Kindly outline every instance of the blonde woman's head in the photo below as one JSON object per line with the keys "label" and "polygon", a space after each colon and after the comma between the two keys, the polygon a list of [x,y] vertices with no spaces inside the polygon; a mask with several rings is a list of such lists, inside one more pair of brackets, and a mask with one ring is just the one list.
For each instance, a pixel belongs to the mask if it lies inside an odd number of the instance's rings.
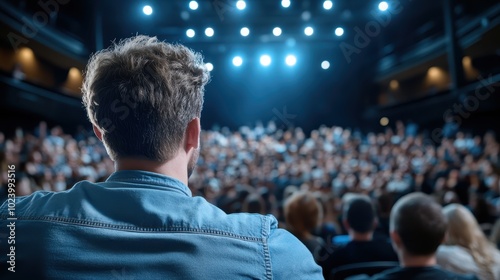
{"label": "blonde woman's head", "polygon": [[494,279],[492,268],[493,268],[495,247],[491,244],[482,231],[476,219],[470,211],[460,204],[451,204],[443,208],[443,212],[447,218],[449,223],[446,244],[460,246],[465,248],[469,251],[477,265],[479,266],[485,275],[485,279]]}
{"label": "blonde woman's head", "polygon": [[463,206],[459,204],[451,204],[443,208],[443,212],[448,220],[448,229],[446,243],[450,245],[459,245],[471,249],[471,248],[477,240],[477,238],[485,237],[479,226],[475,218],[471,212]]}

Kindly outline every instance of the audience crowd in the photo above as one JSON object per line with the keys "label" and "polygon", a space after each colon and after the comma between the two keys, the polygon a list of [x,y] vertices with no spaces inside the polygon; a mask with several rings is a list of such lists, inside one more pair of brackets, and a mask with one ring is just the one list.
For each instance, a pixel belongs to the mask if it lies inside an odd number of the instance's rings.
{"label": "audience crowd", "polygon": [[[233,132],[226,128],[204,131],[201,138],[201,149],[197,166],[188,183],[194,196],[202,196],[228,213],[247,212],[276,215],[281,226],[288,229],[303,242],[323,268],[326,278],[331,269],[346,264],[345,260],[359,261],[348,252],[380,251],[383,247],[383,253],[366,255],[359,262],[375,260],[399,261],[390,243],[390,216],[392,207],[399,198],[409,193],[420,192],[427,194],[444,207],[443,212],[449,221],[448,236],[437,252],[438,263],[443,267],[457,273],[472,273],[481,279],[500,279],[500,253],[495,247],[500,246],[500,146],[493,131],[480,136],[455,131],[436,142],[423,133],[417,133],[416,127],[398,122],[394,129],[388,129],[383,133],[362,133],[339,127],[322,126],[308,135],[299,128],[280,129],[272,122],[266,126],[259,124],[254,127],[243,127]],[[5,200],[7,193],[7,165],[16,165],[16,195],[21,196],[40,190],[51,191],[64,191],[80,180],[103,181],[114,171],[113,163],[109,158],[104,147],[91,132],[81,129],[74,135],[65,134],[59,126],[49,129],[43,121],[34,131],[17,130],[14,136],[7,139],[0,131],[1,198]],[[460,256],[463,261],[449,259],[450,254]],[[373,241],[381,239],[382,243],[366,244]],[[340,261],[334,255],[347,256]],[[350,198],[361,197],[355,204]],[[471,268],[461,265],[468,260]]]}

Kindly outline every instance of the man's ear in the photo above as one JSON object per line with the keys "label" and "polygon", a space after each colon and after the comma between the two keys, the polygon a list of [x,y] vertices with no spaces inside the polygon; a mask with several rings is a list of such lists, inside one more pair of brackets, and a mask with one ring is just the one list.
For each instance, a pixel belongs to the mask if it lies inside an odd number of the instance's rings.
{"label": "man's ear", "polygon": [[185,148],[186,154],[191,148],[195,149],[198,149],[200,144],[200,136],[201,132],[200,119],[198,118],[193,118],[188,124],[185,133],[184,150]]}
{"label": "man's ear", "polygon": [[402,244],[401,239],[399,235],[396,231],[392,230],[390,232],[390,237],[392,241],[392,242],[397,248],[401,248]]}
{"label": "man's ear", "polygon": [[99,128],[95,125],[93,125],[93,130],[97,138],[101,141],[102,141],[102,133]]}

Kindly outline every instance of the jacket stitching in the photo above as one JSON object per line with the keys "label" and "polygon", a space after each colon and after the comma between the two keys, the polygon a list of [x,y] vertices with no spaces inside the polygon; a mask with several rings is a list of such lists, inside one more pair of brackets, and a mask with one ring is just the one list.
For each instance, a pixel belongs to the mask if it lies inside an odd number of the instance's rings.
{"label": "jacket stitching", "polygon": [[267,232],[267,228],[271,225],[268,225],[269,220],[267,216],[263,216],[261,217],[262,225],[262,230],[264,257],[266,272],[266,279],[271,280],[272,280],[272,270],[271,259],[269,250],[268,241],[269,233]]}
{"label": "jacket stitching", "polygon": [[[177,226],[162,228],[154,228],[130,226],[116,225],[95,221],[83,220],[60,217],[56,217],[44,216],[40,217],[30,216],[18,216],[17,220],[46,221],[54,221],[67,224],[95,227],[111,229],[130,231],[141,232],[154,232],[152,233],[164,232],[202,233],[220,236],[230,237],[247,241],[258,242],[263,242],[266,238],[261,238],[255,237],[238,235],[233,233],[212,229],[200,229],[185,227],[175,227]],[[0,219],[7,219],[7,215],[0,215]]]}

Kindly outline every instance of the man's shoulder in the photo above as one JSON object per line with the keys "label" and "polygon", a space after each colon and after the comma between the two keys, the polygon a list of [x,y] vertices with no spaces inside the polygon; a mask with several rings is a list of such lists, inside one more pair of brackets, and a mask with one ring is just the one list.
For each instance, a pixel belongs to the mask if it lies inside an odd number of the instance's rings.
{"label": "man's shoulder", "polygon": [[[93,223],[100,223],[104,226],[109,225],[108,228],[128,227],[140,231],[161,230],[165,231],[176,230],[185,230],[201,234],[205,233],[237,238],[244,240],[259,241],[269,236],[277,227],[277,220],[271,215],[264,215],[243,213],[227,214],[219,208],[200,197],[174,195],[170,192],[156,189],[136,188],[132,190],[123,188],[116,184],[111,186],[107,183],[93,183],[86,181],[82,181],[75,184],[71,189],[61,192],[39,191],[25,197],[15,197],[15,216],[20,219],[29,220],[38,220],[42,219],[56,223],[60,221],[86,223],[89,227]],[[0,208],[0,217],[5,218],[9,215],[8,200]]]}
{"label": "man's shoulder", "polygon": [[33,214],[38,212],[37,210],[43,209],[44,204],[51,199],[55,195],[59,193],[48,191],[37,191],[29,195],[11,198],[12,199],[7,199],[4,203],[0,205],[0,217],[9,216],[16,216],[14,217],[23,216],[29,216]]}
{"label": "man's shoulder", "polygon": [[390,280],[395,279],[393,280],[400,279],[404,279],[400,276],[402,268],[398,267],[396,268],[394,268],[386,270],[380,273],[376,274],[369,279],[374,280]]}

